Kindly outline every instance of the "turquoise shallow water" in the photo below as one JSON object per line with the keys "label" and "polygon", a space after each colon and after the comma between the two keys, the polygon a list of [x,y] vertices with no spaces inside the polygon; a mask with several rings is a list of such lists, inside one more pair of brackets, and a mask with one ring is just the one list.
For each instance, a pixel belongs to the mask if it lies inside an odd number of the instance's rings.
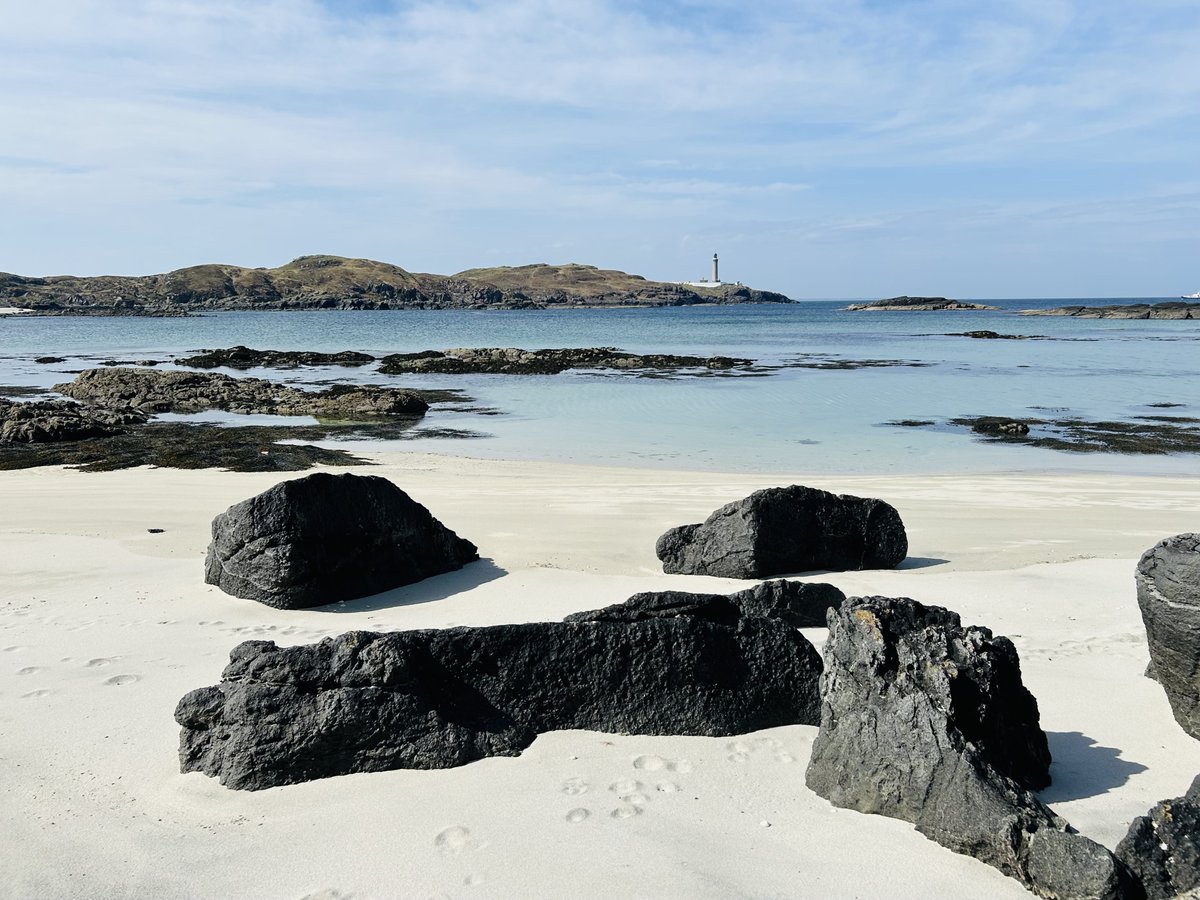
{"label": "turquoise shallow water", "polygon": [[[1059,305],[1068,301],[998,301],[999,311],[928,313],[849,313],[841,301],[787,305],[614,310],[229,313],[177,319],[0,317],[0,385],[46,386],[70,379],[70,372],[106,359],[167,359],[189,350],[242,344],[262,348],[390,352],[468,346],[558,347],[610,345],[629,350],[746,356],[771,364],[804,355],[833,360],[887,359],[920,362],[924,366],[839,370],[787,369],[765,377],[650,379],[621,374],[577,373],[546,377],[466,376],[386,378],[369,368],[246,372],[308,384],[332,380],[367,380],[423,387],[459,387],[503,416],[436,411],[427,424],[486,432],[485,439],[405,442],[402,447],[475,455],[737,471],[810,472],[1049,471],[1076,470],[1161,473],[1200,471],[1200,456],[1140,456],[1085,454],[982,443],[965,434],[884,426],[890,419],[933,419],[972,414],[1031,416],[1039,406],[1092,418],[1125,418],[1158,412],[1151,403],[1183,403],[1168,414],[1200,416],[1200,321],[1084,320],[1017,316],[1014,309]],[[1023,341],[973,340],[944,334],[979,329],[1047,337]],[[66,363],[46,367],[31,361],[42,354],[69,357]]]}

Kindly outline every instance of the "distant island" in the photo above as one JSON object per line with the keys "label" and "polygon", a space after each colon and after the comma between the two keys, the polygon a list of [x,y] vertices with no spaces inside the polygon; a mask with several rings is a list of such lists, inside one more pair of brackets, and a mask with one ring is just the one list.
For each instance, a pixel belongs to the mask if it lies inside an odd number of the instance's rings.
{"label": "distant island", "polygon": [[1152,304],[1147,303],[1099,306],[1074,305],[1045,309],[1032,309],[1022,310],[1019,314],[1030,316],[1054,316],[1086,318],[1137,319],[1167,319],[1178,320],[1187,319],[1200,320],[1200,303],[1189,303],[1181,301],[1169,301]]}
{"label": "distant island", "polygon": [[567,307],[660,307],[708,304],[792,303],[785,295],[729,283],[709,288],[651,281],[636,275],[579,264],[484,268],[470,269],[451,276],[414,273],[394,265],[371,260],[317,255],[301,257],[277,268],[253,268],[216,264],[193,266],[158,275],[77,277],[73,276],[27,277],[0,272],[0,307],[46,315],[185,315],[196,312],[224,310],[405,309],[537,309]]}
{"label": "distant island", "polygon": [[866,303],[852,304],[845,308],[850,311],[935,311],[958,310],[991,310],[997,307],[954,300],[942,297],[920,297],[900,296]]}

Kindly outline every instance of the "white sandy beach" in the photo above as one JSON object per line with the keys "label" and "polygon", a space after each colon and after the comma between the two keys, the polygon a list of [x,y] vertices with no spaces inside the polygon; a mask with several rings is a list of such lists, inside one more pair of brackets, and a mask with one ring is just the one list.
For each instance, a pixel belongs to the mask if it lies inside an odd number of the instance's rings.
{"label": "white sandy beach", "polygon": [[743,582],[662,574],[653,551],[657,535],[762,486],[795,483],[883,498],[898,508],[908,528],[911,558],[902,570],[816,575],[852,594],[902,595],[947,607],[1014,640],[1056,758],[1045,800],[1085,834],[1111,847],[1153,802],[1181,794],[1200,769],[1200,745],[1174,724],[1162,689],[1142,675],[1149,658],[1132,583],[1139,554],[1166,535],[1200,529],[1200,478],[1071,475],[840,477],[722,475],[493,461],[390,452],[362,473],[386,475],[479,548],[484,560],[455,573],[364,600],[319,610],[280,611],[225,595],[203,583],[203,559],[214,514],[288,476],[142,469],[101,474],[47,468],[0,474],[0,896],[137,898],[638,897],[1029,897],[1017,881],[928,841],[906,823],[834,809],[804,787],[804,770],[816,728],[795,726],[726,739],[646,737],[567,732],[543,735],[521,757],[486,760],[453,770],[389,772],[336,778],[253,793],[230,791],[202,774],[179,775],[174,707],[182,693],[218,681],[231,646],[250,637],[297,644],[352,629],[382,630],[545,620],[622,601],[636,591],[657,589],[734,590]]}

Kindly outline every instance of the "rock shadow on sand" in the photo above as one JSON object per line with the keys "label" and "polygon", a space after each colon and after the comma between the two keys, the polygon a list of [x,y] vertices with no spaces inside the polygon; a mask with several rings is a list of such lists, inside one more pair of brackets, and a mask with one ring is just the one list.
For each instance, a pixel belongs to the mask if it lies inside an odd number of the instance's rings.
{"label": "rock shadow on sand", "polygon": [[940,558],[908,556],[895,567],[898,570],[905,570],[926,568],[948,564],[949,560]]}
{"label": "rock shadow on sand", "polygon": [[491,559],[481,558],[455,571],[425,579],[419,582],[372,595],[312,608],[315,612],[341,613],[361,613],[434,602],[464,592],[502,577],[509,572],[494,563]]}
{"label": "rock shadow on sand", "polygon": [[1123,785],[1133,776],[1147,770],[1146,765],[1120,758],[1121,749],[1101,746],[1092,738],[1079,732],[1046,732],[1052,759],[1051,772],[1052,784],[1037,795],[1043,803],[1053,804],[1098,796]]}

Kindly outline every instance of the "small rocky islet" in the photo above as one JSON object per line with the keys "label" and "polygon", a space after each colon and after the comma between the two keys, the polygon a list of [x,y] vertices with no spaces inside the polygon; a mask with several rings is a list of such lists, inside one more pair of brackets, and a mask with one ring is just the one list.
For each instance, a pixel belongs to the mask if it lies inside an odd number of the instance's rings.
{"label": "small rocky islet", "polygon": [[862,303],[851,304],[844,308],[849,311],[925,312],[936,311],[954,311],[995,310],[999,307],[941,297],[906,296],[906,295]]}

